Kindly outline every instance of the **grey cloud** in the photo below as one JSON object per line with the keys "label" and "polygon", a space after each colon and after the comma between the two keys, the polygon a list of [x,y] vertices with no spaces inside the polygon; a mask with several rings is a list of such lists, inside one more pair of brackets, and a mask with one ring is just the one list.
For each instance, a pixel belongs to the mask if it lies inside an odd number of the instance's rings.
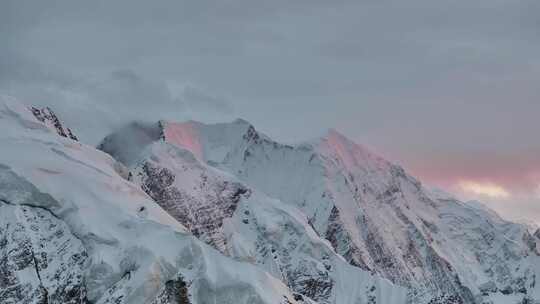
{"label": "grey cloud", "polygon": [[202,90],[191,85],[187,85],[183,90],[182,101],[191,109],[197,111],[215,111],[226,114],[233,114],[233,109],[230,101],[223,97],[210,95]]}
{"label": "grey cloud", "polygon": [[[302,113],[319,125],[334,126],[356,124],[353,138],[375,138],[374,143],[388,149],[400,149],[390,137],[401,132],[402,110],[411,117],[410,132],[420,132],[434,144],[447,144],[437,133],[452,132],[451,120],[441,116],[446,110],[473,105],[476,116],[505,109],[508,99],[526,109],[540,95],[532,82],[540,76],[538,21],[539,3],[533,0],[515,1],[496,0],[440,1],[415,0],[411,1],[275,1],[262,3],[244,0],[226,1],[163,1],[158,5],[145,1],[103,1],[81,2],[55,0],[43,6],[24,0],[3,2],[1,11],[8,17],[2,19],[9,34],[20,28],[14,37],[17,53],[47,64],[48,69],[66,70],[79,76],[108,74],[111,69],[133,69],[150,79],[197,84],[212,91],[211,96],[227,96],[229,106],[239,110],[238,114],[266,126],[268,113],[288,119],[296,119],[292,113]],[[298,128],[292,122],[282,124],[294,127],[295,132],[285,132],[276,126],[266,132],[277,135],[288,134],[291,140],[313,135],[320,127]],[[487,117],[480,129],[483,133],[492,129],[506,133],[497,120]],[[133,99],[154,100],[117,92],[99,83],[98,94],[126,94]],[[457,127],[474,126],[476,122],[473,114],[462,117]],[[435,123],[427,134],[417,118],[420,114]],[[531,134],[522,120],[511,128],[525,134]],[[365,133],[381,121],[381,134]],[[169,100],[154,88],[144,92],[159,94],[155,100]],[[123,87],[120,79],[111,79]],[[407,142],[408,136],[397,136]]]}
{"label": "grey cloud", "polygon": [[115,70],[107,77],[94,83],[89,83],[86,87],[90,95],[100,103],[113,106],[118,105],[125,109],[131,107],[143,107],[149,105],[160,107],[173,104],[173,99],[164,83],[156,82],[145,79],[140,76],[133,71],[124,69],[125,70]]}
{"label": "grey cloud", "polygon": [[147,146],[160,139],[161,134],[161,130],[157,122],[149,124],[134,121],[116,130],[109,135],[98,145],[98,149],[106,152],[122,163],[127,166],[131,166],[137,161],[141,151]]}
{"label": "grey cloud", "polygon": [[[52,72],[52,68],[37,63],[21,56],[5,57],[7,61],[0,60],[0,93],[16,96],[26,103],[43,106],[51,106],[63,120],[75,130],[83,140],[92,144],[96,144],[110,132],[132,121],[138,121],[142,124],[155,122],[161,119],[177,121],[197,118],[203,119],[207,113],[218,115],[210,119],[219,120],[224,115],[232,115],[233,109],[225,98],[217,97],[194,86],[186,86],[181,99],[173,95],[167,84],[163,81],[150,80],[129,69],[117,69],[105,75],[99,74],[97,78],[81,77],[66,73]],[[195,117],[193,112],[198,112]]]}

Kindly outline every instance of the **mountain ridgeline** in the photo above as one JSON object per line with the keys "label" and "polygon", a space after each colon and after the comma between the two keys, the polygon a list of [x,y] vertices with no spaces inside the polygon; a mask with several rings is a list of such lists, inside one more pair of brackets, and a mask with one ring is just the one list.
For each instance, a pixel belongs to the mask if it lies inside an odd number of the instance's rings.
{"label": "mountain ridgeline", "polygon": [[316,140],[296,145],[281,144],[261,133],[244,120],[217,124],[160,121],[153,124],[131,123],[106,137],[96,149],[81,142],[50,110],[27,107],[9,98],[3,98],[0,107],[0,144],[0,303],[240,303],[283,304],[308,303],[331,304],[507,304],[540,303],[540,289],[535,282],[540,270],[540,233],[530,233],[525,226],[505,221],[486,208],[431,191],[400,167],[385,160],[333,130]]}

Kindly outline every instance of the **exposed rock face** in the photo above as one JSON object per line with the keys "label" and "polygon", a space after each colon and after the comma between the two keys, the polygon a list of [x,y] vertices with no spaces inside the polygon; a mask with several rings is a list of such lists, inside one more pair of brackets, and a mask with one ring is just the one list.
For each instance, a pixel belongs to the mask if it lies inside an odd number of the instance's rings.
{"label": "exposed rock face", "polygon": [[0,202],[0,299],[0,303],[69,303],[73,304],[87,303],[86,287],[82,271],[88,256],[86,250],[78,239],[74,237],[67,226],[45,209],[27,206],[17,206]]}
{"label": "exposed rock face", "polygon": [[163,290],[152,304],[192,304],[189,298],[189,292],[187,284],[181,276],[179,278],[172,280],[166,282]]}
{"label": "exposed rock face", "polygon": [[193,234],[222,252],[226,252],[226,241],[222,231],[223,221],[233,215],[242,196],[249,195],[249,190],[238,183],[230,183],[226,181],[217,181],[201,172],[200,178],[201,182],[190,192],[174,186],[176,176],[168,168],[161,168],[151,162],[145,162],[139,172],[135,173],[140,180],[142,189],[148,194],[163,208],[176,219],[190,230]]}
{"label": "exposed rock face", "polygon": [[52,127],[60,136],[72,139],[73,140],[78,141],[78,139],[73,133],[70,128],[64,127],[54,112],[48,107],[40,109],[34,107],[30,107],[31,112],[38,120],[47,125]]}
{"label": "exposed rock face", "polygon": [[325,238],[330,241],[330,243],[336,252],[338,252],[352,265],[369,271],[370,269],[361,258],[358,247],[352,242],[351,237],[347,231],[343,229],[343,224],[340,219],[339,210],[334,206],[332,210],[328,219],[328,227],[325,233]]}

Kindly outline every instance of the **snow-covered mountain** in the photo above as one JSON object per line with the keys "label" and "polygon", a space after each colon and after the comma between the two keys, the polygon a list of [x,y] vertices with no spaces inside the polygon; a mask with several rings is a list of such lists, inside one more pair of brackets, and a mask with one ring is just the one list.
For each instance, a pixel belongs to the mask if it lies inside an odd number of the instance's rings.
{"label": "snow-covered mountain", "polygon": [[[300,209],[269,197],[256,189],[246,185],[229,173],[208,165],[191,151],[162,139],[165,135],[158,131],[164,127],[158,124],[144,128],[136,125],[108,137],[100,148],[122,159],[127,159],[122,151],[133,153],[138,150],[140,156],[125,164],[130,167],[130,179],[141,186],[156,202],[200,239],[211,245],[224,254],[239,260],[255,264],[285,283],[300,296],[310,298],[320,303],[397,303],[406,298],[405,290],[350,264],[333,250],[330,243],[316,232]],[[147,138],[148,133],[156,135],[154,142],[146,141],[147,145],[133,146],[126,143],[126,138]],[[139,145],[141,140],[134,140]]]}
{"label": "snow-covered mountain", "polygon": [[[531,235],[525,226],[504,221],[490,210],[430,191],[400,167],[381,158],[333,130],[318,140],[294,146],[281,144],[260,133],[246,121],[238,120],[231,123],[208,125],[192,121],[183,123],[161,122],[153,126],[132,125],[106,138],[100,148],[125,162],[132,174],[131,178],[166,210],[202,240],[231,257],[251,261],[279,278],[295,291],[325,303],[354,303],[351,297],[341,302],[335,297],[336,291],[351,290],[347,285],[350,275],[342,282],[341,259],[345,260],[359,274],[371,273],[370,280],[379,281],[377,275],[408,289],[408,302],[413,303],[529,303],[540,300],[536,279],[540,262],[537,246],[540,234]],[[322,269],[309,272],[305,269]]]}
{"label": "snow-covered mountain", "polygon": [[0,303],[198,303],[266,303],[312,303],[309,299],[296,297],[282,282],[252,264],[231,259],[198,240],[136,185],[126,180],[128,173],[122,165],[106,154],[60,134],[59,129],[66,130],[61,124],[49,124],[34,111],[9,98],[3,98],[0,104],[0,219]]}
{"label": "snow-covered mountain", "polygon": [[540,232],[530,233],[526,226],[505,221],[480,204],[459,201],[451,196],[428,190],[401,168],[379,157],[333,130],[319,139],[298,145],[286,145],[274,141],[243,120],[211,125],[191,121],[182,123],[162,121],[152,124],[132,123],[106,137],[97,149],[80,142],[51,110],[28,107],[4,96],[0,103],[0,278],[0,303],[288,303],[355,304],[540,303],[540,289],[535,282],[540,270]]}

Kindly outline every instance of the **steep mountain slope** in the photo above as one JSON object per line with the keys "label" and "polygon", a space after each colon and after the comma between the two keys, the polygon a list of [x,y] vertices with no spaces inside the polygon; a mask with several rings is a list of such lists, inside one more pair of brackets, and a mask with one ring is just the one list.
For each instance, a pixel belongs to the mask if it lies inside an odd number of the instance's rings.
{"label": "steep mountain slope", "polygon": [[139,188],[121,177],[128,172],[108,155],[76,141],[70,136],[58,136],[65,127],[58,121],[52,125],[38,118],[40,114],[4,96],[0,103],[0,225],[0,303],[190,303],[194,304],[213,303],[310,303],[309,299],[296,299],[289,289],[278,280],[248,263],[231,260],[198,240]]}
{"label": "steep mountain slope", "polygon": [[[170,145],[190,151],[196,165],[207,164],[205,171],[227,172],[231,175],[225,179],[243,185],[228,187],[249,189],[244,193],[240,193],[238,202],[224,199],[232,204],[209,204],[225,210],[231,207],[241,212],[222,212],[221,224],[202,238],[228,254],[233,255],[226,233],[229,229],[224,223],[242,213],[244,206],[256,206],[256,203],[241,203],[253,197],[267,196],[275,198],[304,217],[314,233],[329,241],[330,246],[350,264],[385,277],[395,283],[409,288],[409,302],[416,303],[525,303],[540,300],[539,288],[535,285],[540,261],[537,248],[538,237],[530,234],[524,226],[503,221],[491,212],[487,212],[449,197],[440,197],[430,192],[401,168],[373,154],[334,131],[317,141],[294,146],[280,144],[259,133],[245,121],[239,120],[229,124],[207,125],[195,122],[177,123],[161,122],[153,133]],[[176,178],[183,178],[182,168],[168,162],[160,163],[162,157],[148,153],[139,158],[140,163],[159,164],[158,172],[169,169]],[[135,172],[142,173],[139,183],[147,186],[163,176],[153,176],[134,163]],[[179,190],[186,195],[193,195],[193,191],[181,188],[184,182],[176,184],[172,182],[156,193]],[[168,199],[167,193],[161,204],[171,204],[166,208],[173,215],[176,202]],[[194,197],[200,197],[209,190],[201,188]],[[235,227],[231,229],[243,236],[247,234]],[[226,196],[236,190],[225,190]],[[115,142],[110,138],[103,143]],[[148,150],[152,150],[152,144],[148,143]],[[190,220],[182,222],[189,226]],[[245,219],[251,223],[247,213]]]}
{"label": "steep mountain slope", "polygon": [[[161,206],[202,240],[226,254],[239,260],[254,263],[287,284],[297,294],[297,298],[310,298],[322,303],[404,303],[406,298],[405,290],[349,264],[331,248],[330,244],[319,236],[310,225],[306,217],[299,209],[268,197],[262,193],[241,183],[233,176],[204,163],[190,151],[162,140],[164,134],[151,129],[161,129],[163,125],[149,126],[132,125],[108,137],[99,148],[118,158],[132,161],[125,164],[130,167],[130,179],[137,183]],[[149,134],[154,134],[154,141],[139,140]],[[134,155],[138,150],[138,157],[125,157],[127,153]],[[180,139],[184,134],[177,134]]]}

